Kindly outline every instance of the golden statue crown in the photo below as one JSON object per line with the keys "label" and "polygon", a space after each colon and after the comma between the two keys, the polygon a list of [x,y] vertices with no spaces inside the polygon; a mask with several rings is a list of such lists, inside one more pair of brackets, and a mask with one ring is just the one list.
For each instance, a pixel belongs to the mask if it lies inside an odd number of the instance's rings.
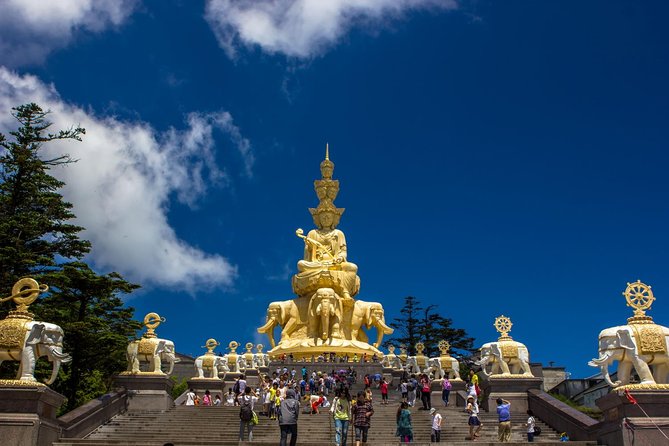
{"label": "golden statue crown", "polygon": [[[334,168],[334,163],[329,160],[329,146],[326,144],[326,152],[325,159],[321,164],[321,171],[322,179],[314,182],[315,189],[320,202],[316,208],[309,208],[309,211],[313,217],[315,223],[318,228],[322,228],[320,221],[320,214],[328,212],[334,214],[332,229],[338,226],[341,215],[345,212],[345,208],[337,208],[333,201],[337,196],[339,189],[339,182],[336,180],[332,180],[332,172]],[[325,188],[327,192],[323,195],[318,195],[319,188]]]}
{"label": "golden statue crown", "polygon": [[326,143],[326,150],[325,159],[321,162],[320,167],[321,173],[324,179],[331,179],[332,175],[332,172],[326,174],[326,169],[330,169],[332,171],[334,170],[334,164],[329,158],[329,145],[330,144]]}

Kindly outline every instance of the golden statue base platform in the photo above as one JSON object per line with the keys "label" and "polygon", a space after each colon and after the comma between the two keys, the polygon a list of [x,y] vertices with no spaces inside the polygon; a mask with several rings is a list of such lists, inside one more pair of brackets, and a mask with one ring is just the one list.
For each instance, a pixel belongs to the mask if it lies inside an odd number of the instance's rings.
{"label": "golden statue base platform", "polygon": [[334,353],[338,356],[348,355],[350,358],[354,355],[361,357],[366,354],[369,359],[374,355],[378,358],[382,358],[383,354],[380,350],[369,344],[362,342],[343,339],[330,338],[325,341],[318,339],[300,339],[292,342],[288,341],[284,341],[268,352],[271,357],[275,358],[283,354],[287,355],[292,354],[296,359],[305,358],[310,358],[311,356],[328,355]]}

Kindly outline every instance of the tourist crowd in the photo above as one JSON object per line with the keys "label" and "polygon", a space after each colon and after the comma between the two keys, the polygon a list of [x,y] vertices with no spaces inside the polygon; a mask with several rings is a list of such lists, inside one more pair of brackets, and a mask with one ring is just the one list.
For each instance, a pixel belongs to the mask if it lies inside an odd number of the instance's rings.
{"label": "tourist crowd", "polygon": [[[381,396],[380,405],[389,405],[389,383],[380,375],[365,375],[363,379],[364,389],[352,397],[350,389],[357,380],[356,372],[350,367],[329,372],[308,370],[306,364],[300,368],[277,367],[271,377],[266,376],[255,389],[248,385],[244,375],[240,376],[222,398],[218,394],[214,398],[207,389],[201,399],[192,388],[186,395],[185,405],[219,406],[240,406],[239,440],[244,441],[245,431],[248,442],[253,440],[253,426],[258,423],[258,415],[278,421],[281,433],[280,444],[285,446],[290,436],[290,446],[295,445],[297,437],[297,422],[301,408],[307,414],[319,414],[323,409],[329,410],[334,426],[334,443],[339,446],[346,446],[350,425],[354,427],[356,446],[367,441],[373,415],[372,388],[379,389]],[[403,442],[408,443],[414,441],[411,410],[420,401],[418,409],[429,411],[431,418],[431,442],[440,442],[443,416],[432,404],[432,382],[427,374],[415,375],[404,374],[396,388],[402,399],[396,413],[396,436]],[[481,403],[485,393],[480,389],[478,376],[471,371],[466,387],[467,401],[465,410],[468,414],[469,438],[474,442],[480,437],[483,426],[479,418]],[[498,440],[503,443],[511,440],[511,403],[501,398],[497,401],[498,425]],[[531,443],[540,432],[532,412],[528,410],[527,439]],[[448,378],[439,380],[443,406],[448,407],[452,384]]]}

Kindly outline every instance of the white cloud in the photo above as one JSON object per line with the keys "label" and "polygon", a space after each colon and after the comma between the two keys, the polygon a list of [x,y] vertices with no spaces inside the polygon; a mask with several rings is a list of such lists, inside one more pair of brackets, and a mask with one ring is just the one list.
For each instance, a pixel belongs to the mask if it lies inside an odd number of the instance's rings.
{"label": "white cloud", "polygon": [[251,46],[258,45],[267,53],[279,53],[298,58],[306,58],[316,55],[335,43],[352,27],[358,25],[374,26],[383,25],[386,20],[397,18],[411,10],[430,9],[440,9],[447,10],[457,8],[457,0],[207,0],[205,17],[212,28],[220,44],[230,57],[234,57],[237,48],[241,45]]}
{"label": "white cloud", "polygon": [[116,27],[122,24],[136,7],[137,0],[0,0],[0,59],[5,65],[12,66],[41,62],[52,50],[66,46],[72,39],[77,31],[99,32],[110,27]]}
{"label": "white cloud", "polygon": [[181,288],[203,283],[210,285],[230,285],[236,275],[236,267],[220,255],[206,253],[178,238],[167,217],[170,196],[174,195],[182,202],[191,205],[206,192],[208,183],[225,183],[227,175],[217,167],[214,160],[214,130],[222,131],[238,149],[249,175],[253,164],[253,156],[249,141],[242,136],[229,113],[223,112],[209,114],[191,113],[186,118],[187,129],[181,130],[173,129],[160,133],[146,123],[121,121],[115,118],[98,116],[92,111],[64,102],[52,85],[46,85],[33,75],[20,76],[0,66],[0,132],[16,128],[17,123],[9,113],[11,107],[33,101],[52,111],[48,118],[53,122],[53,129],[63,129],[77,124],[87,129],[83,142],[51,143],[44,146],[46,157],[68,153],[79,161],[51,172],[67,183],[62,195],[73,204],[78,224],[86,228],[83,237],[93,242],[92,260],[99,268],[119,271],[129,279],[142,283]]}

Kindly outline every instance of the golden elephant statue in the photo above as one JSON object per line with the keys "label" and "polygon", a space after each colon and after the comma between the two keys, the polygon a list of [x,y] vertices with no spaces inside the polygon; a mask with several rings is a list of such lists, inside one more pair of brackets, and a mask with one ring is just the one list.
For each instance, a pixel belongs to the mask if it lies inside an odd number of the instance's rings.
{"label": "golden elephant statue", "polygon": [[384,310],[381,304],[377,302],[367,302],[358,300],[354,303],[351,321],[351,339],[363,342],[368,343],[368,336],[362,329],[363,325],[367,329],[375,327],[377,331],[377,339],[373,346],[377,348],[381,345],[383,336],[392,334],[394,330],[385,324]]}
{"label": "golden elephant statue", "polygon": [[280,342],[290,339],[291,335],[304,323],[300,316],[300,312],[297,304],[294,299],[291,300],[271,302],[268,307],[267,311],[266,322],[263,326],[258,328],[256,332],[267,334],[272,348],[276,347],[274,335],[274,329],[277,325],[282,327]]}

